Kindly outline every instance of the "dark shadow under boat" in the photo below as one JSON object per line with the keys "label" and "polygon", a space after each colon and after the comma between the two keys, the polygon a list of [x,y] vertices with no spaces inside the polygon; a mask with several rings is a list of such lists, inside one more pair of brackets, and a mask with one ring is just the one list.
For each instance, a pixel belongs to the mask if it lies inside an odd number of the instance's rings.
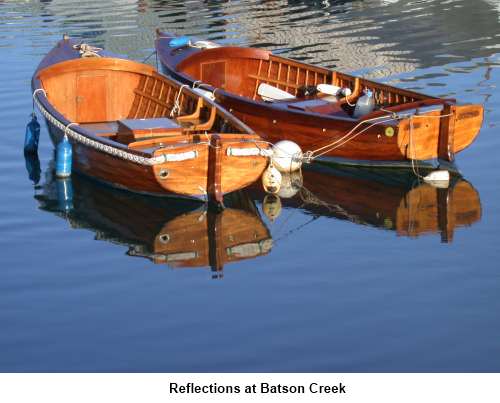
{"label": "dark shadow under boat", "polygon": [[42,210],[51,212],[67,220],[73,228],[84,228],[95,232],[97,240],[102,240],[128,247],[127,255],[147,258],[157,264],[166,264],[173,268],[188,267],[209,267],[220,276],[226,264],[267,254],[272,247],[272,239],[268,229],[261,219],[253,201],[239,191],[225,197],[226,208],[221,210],[189,200],[157,198],[115,189],[75,173],[68,179],[59,179],[54,177],[53,170],[49,168],[46,173],[46,180],[39,193],[35,197],[38,201]]}
{"label": "dark shadow under boat", "polygon": [[[316,166],[314,170],[310,169],[301,173],[285,175],[282,187],[277,197],[265,197],[263,209],[275,217],[280,209],[284,207],[298,208],[314,217],[331,217],[396,232],[398,236],[417,237],[426,234],[440,234],[442,243],[452,242],[456,229],[469,226],[480,221],[482,212],[479,194],[472,184],[460,177],[452,177],[448,184],[432,184],[418,180],[412,172],[407,170],[394,170],[389,173],[383,169],[372,169],[347,167],[329,168]],[[264,196],[256,187],[253,196],[259,200]]]}

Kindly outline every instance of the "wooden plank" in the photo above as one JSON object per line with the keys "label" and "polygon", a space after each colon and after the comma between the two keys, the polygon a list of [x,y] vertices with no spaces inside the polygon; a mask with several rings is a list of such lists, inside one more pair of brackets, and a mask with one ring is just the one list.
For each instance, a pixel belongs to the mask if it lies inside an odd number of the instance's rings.
{"label": "wooden plank", "polygon": [[76,120],[81,123],[86,122],[103,122],[108,120],[107,107],[107,82],[106,77],[102,72],[95,74],[81,74],[77,76],[76,83]]}
{"label": "wooden plank", "polygon": [[[133,91],[141,97],[142,98],[140,99],[145,98],[158,104],[166,108],[171,108],[171,105],[153,97],[150,95],[141,90],[137,89]],[[136,115],[135,114],[134,118],[137,118],[137,112]]]}
{"label": "wooden plank", "polygon": [[152,100],[155,99],[156,101],[157,97],[154,97],[154,91],[158,80],[157,80],[153,78],[152,81],[152,87],[149,93],[151,97],[151,98],[148,99],[148,101],[144,116],[146,118],[150,117],[149,113],[152,105]]}
{"label": "wooden plank", "polygon": [[[282,67],[282,63],[280,62],[278,65],[277,80],[280,80],[281,71]],[[279,89],[279,84],[278,87]]]}
{"label": "wooden plank", "polygon": [[290,65],[287,65],[287,71],[286,80],[285,91],[287,91],[288,93],[289,88],[290,72]]}
{"label": "wooden plank", "polygon": [[310,65],[293,60],[274,55],[270,55],[269,59],[275,62],[280,62],[288,66],[288,65],[292,67],[298,67],[303,69],[307,69],[310,73],[315,72],[322,73],[324,74],[329,72],[329,70],[328,69],[312,65]]}
{"label": "wooden plank", "polygon": [[286,82],[274,79],[270,79],[265,77],[261,77],[254,75],[251,74],[248,76],[254,79],[263,81],[267,81],[270,83],[282,85],[286,85],[288,86],[286,87],[291,87],[295,89],[299,87],[299,86],[295,84],[291,84],[291,83],[287,85],[288,84]]}
{"label": "wooden plank", "polygon": [[268,78],[272,77],[271,76],[272,62],[272,60],[269,60],[268,64],[267,77]]}
{"label": "wooden plank", "polygon": [[141,82],[139,88],[141,88],[141,90],[135,90],[134,92],[139,95],[138,100],[137,108],[136,109],[133,118],[137,118],[139,116],[141,107],[142,105],[143,95],[146,93],[143,91],[146,85],[148,78],[147,76],[144,76],[144,80],[141,79]]}
{"label": "wooden plank", "polygon": [[[171,104],[169,100],[172,92],[172,89],[173,87],[169,85],[167,94],[165,98],[165,102],[163,102],[163,106],[162,115],[168,114],[166,113],[169,112],[170,112],[172,107],[170,106]],[[159,101],[162,101],[160,98]]]}
{"label": "wooden plank", "polygon": [[219,204],[223,204],[223,195],[221,187],[222,171],[222,149],[221,140],[219,135],[211,135],[208,159],[208,167],[207,184],[206,186],[209,199]]}
{"label": "wooden plank", "polygon": [[332,77],[331,84],[333,85],[337,85],[337,80],[338,80],[337,76],[337,72],[333,71],[335,72],[332,72]]}
{"label": "wooden plank", "polygon": [[[156,99],[160,100],[162,96],[165,85],[165,84],[162,80],[158,96],[158,98]],[[156,103],[153,115],[153,117],[157,117],[159,116],[158,111],[158,107],[159,109],[160,105],[159,103]]]}
{"label": "wooden plank", "polygon": [[260,81],[259,77],[261,73],[261,71],[263,60],[261,59],[260,58],[258,68],[257,75],[255,76],[250,75],[250,77],[255,78],[256,81],[255,84],[254,92],[253,97],[254,101],[256,99],[257,95],[258,86],[260,85]]}
{"label": "wooden plank", "polygon": [[445,104],[441,116],[442,116],[440,124],[439,134],[438,149],[438,158],[447,161],[454,161],[454,134],[456,114],[456,105]]}
{"label": "wooden plank", "polygon": [[135,62],[129,60],[113,58],[79,58],[61,62],[50,66],[38,72],[37,73],[37,77],[41,79],[42,81],[47,78],[64,74],[70,71],[75,72],[83,72],[91,70],[116,71],[123,71],[148,75],[153,73],[154,69],[152,66]]}

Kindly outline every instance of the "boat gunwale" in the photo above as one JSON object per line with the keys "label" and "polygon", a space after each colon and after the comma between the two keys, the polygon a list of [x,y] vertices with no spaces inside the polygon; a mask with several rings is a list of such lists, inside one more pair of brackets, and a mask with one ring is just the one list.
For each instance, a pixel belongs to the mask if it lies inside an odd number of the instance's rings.
{"label": "boat gunwale", "polygon": [[[119,150],[118,158],[121,153],[128,153],[134,156],[144,158],[154,158],[154,153],[145,152],[138,149],[131,148],[126,145],[95,134],[95,133],[83,127],[77,122],[72,122],[58,110],[48,98],[42,83],[41,78],[45,73],[49,77],[53,77],[71,71],[83,71],[89,67],[84,64],[96,64],[95,60],[98,60],[97,66],[92,67],[102,70],[126,71],[153,77],[156,75],[162,80],[164,80],[178,92],[180,88],[192,98],[197,101],[201,96],[195,92],[192,88],[186,86],[182,88],[182,83],[176,82],[170,78],[160,74],[151,66],[126,59],[107,56],[98,58],[74,58],[47,65],[43,68],[37,70],[32,78],[33,101],[39,103],[38,107],[42,106],[47,114],[66,128],[76,132],[90,140],[97,142],[105,146]],[[257,134],[253,130],[234,116],[229,113],[225,108],[211,100],[204,97],[204,102],[215,108],[220,117],[227,120],[237,129],[241,131],[241,136],[253,135]],[[77,143],[89,146],[83,142],[73,139]],[[72,68],[64,71],[65,67]],[[125,66],[131,67],[128,69],[124,69]],[[99,66],[102,61],[103,66]],[[103,153],[103,150],[97,150]],[[45,115],[43,111],[40,112]]]}
{"label": "boat gunwale", "polygon": [[[126,145],[95,134],[91,131],[83,127],[78,122],[72,122],[59,112],[48,99],[42,91],[36,91],[41,90],[45,91],[41,85],[35,85],[33,96],[35,103],[38,101],[45,110],[45,112],[69,130],[75,131],[79,134],[92,140],[119,150],[142,157],[150,157],[151,153],[146,153],[140,150],[130,148]],[[85,145],[82,141],[73,140],[81,144]],[[45,116],[44,111],[40,112]],[[36,105],[40,108],[40,105]]]}
{"label": "boat gunwale", "polygon": [[[317,70],[326,73],[338,73],[355,81],[356,76],[322,67],[318,67],[294,60],[275,55],[269,51],[251,48],[242,48],[235,46],[225,46],[209,49],[203,49],[197,50],[176,62],[168,59],[168,52],[160,45],[160,41],[165,41],[170,38],[162,32],[157,32],[158,37],[154,40],[160,61],[172,77],[192,86],[196,85],[213,93],[215,98],[225,98],[231,101],[246,105],[250,107],[267,110],[267,114],[278,112],[290,116],[296,116],[300,119],[307,117],[321,120],[330,124],[341,121],[348,123],[360,123],[364,120],[383,116],[383,112],[379,110],[372,112],[361,119],[327,114],[318,112],[295,109],[286,109],[289,101],[277,102],[267,102],[240,95],[199,80],[195,80],[192,76],[179,70],[184,64],[188,64],[197,58],[203,58],[199,55],[211,55],[218,52],[230,50],[235,50],[240,53],[253,53],[257,55],[265,53],[268,57],[261,60],[268,60],[272,56],[286,62],[298,63],[309,69]],[[395,92],[400,91],[410,96],[423,98],[417,101],[398,104],[384,108],[389,112],[386,117],[390,117],[391,108],[399,108],[404,105],[408,105],[411,110],[413,104],[430,102],[432,104],[456,103],[456,99],[447,99],[416,92],[361,78],[362,85],[385,86],[391,87]],[[321,122],[313,125],[318,127],[325,124]]]}

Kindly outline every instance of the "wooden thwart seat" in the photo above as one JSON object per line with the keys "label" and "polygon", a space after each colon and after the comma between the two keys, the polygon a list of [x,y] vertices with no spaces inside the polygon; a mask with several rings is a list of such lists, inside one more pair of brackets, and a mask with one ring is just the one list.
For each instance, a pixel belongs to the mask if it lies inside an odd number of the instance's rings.
{"label": "wooden thwart seat", "polygon": [[118,121],[118,126],[117,141],[127,144],[137,140],[152,138],[157,137],[173,136],[182,134],[182,130],[181,126],[171,119],[165,118],[153,118],[151,119],[123,119]]}
{"label": "wooden thwart seat", "polygon": [[[205,101],[203,97],[199,97],[196,109],[194,113],[188,115],[178,116],[176,119],[182,126],[184,130],[189,131],[199,131],[210,130],[213,126],[215,122],[216,116],[216,108],[212,105],[205,105]],[[209,107],[210,113],[208,120],[203,121],[202,115],[202,111],[204,107]]]}
{"label": "wooden thwart seat", "polygon": [[118,121],[110,121],[108,122],[82,123],[78,124],[82,127],[98,136],[103,137],[115,137],[118,132]]}

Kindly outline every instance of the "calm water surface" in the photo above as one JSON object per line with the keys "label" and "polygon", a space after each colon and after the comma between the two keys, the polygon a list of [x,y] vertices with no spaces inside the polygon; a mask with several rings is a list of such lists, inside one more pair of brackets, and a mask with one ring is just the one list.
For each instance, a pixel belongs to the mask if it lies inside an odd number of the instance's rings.
{"label": "calm water surface", "polygon": [[[0,127],[3,140],[0,155],[0,328],[0,371],[500,371],[500,180],[499,136],[500,112],[500,1],[493,0],[241,1],[61,1],[0,1]],[[38,62],[64,32],[140,61],[151,54],[155,27],[233,44],[265,47],[287,56],[343,70],[436,95],[485,105],[485,122],[479,139],[456,159],[464,177],[445,190],[418,184],[406,173],[387,174],[346,169],[305,171],[300,191],[300,176],[292,179],[281,200],[265,198],[258,186],[233,196],[224,215],[216,215],[195,204],[146,198],[112,190],[75,175],[69,184],[53,180],[53,148],[42,125],[39,173],[35,164],[30,166],[32,180],[41,175],[38,185],[30,179],[22,151],[25,126],[31,113],[30,78]],[[70,184],[74,194],[72,202],[60,197]]]}

